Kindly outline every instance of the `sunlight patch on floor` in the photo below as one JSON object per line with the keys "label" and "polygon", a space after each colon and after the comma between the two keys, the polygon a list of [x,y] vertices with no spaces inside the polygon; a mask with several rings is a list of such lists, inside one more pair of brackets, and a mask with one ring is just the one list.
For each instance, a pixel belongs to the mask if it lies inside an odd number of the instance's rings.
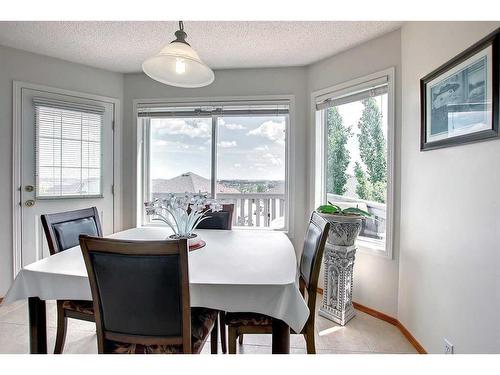
{"label": "sunlight patch on floor", "polygon": [[323,330],[318,333],[320,337],[321,336],[324,336],[329,334],[343,329],[345,327],[339,326],[336,326]]}

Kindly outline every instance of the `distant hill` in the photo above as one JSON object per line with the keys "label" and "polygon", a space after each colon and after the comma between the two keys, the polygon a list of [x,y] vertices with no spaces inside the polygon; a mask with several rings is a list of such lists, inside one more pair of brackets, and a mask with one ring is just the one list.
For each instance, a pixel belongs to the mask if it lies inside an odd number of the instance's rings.
{"label": "distant hill", "polygon": [[[170,193],[182,193],[187,192],[191,193],[206,192],[211,192],[210,180],[192,172],[188,172],[170,179],[153,179],[152,184],[152,190],[156,196],[161,196]],[[216,187],[218,193],[235,194],[249,193],[256,194],[261,193],[284,194],[285,190],[285,181],[257,180],[222,180],[217,182]]]}
{"label": "distant hill", "polygon": [[[153,179],[152,184],[152,191],[155,193],[182,193],[187,192],[191,193],[206,192],[211,192],[210,180],[203,177],[192,172],[188,172],[170,179]],[[223,193],[240,193],[240,191],[234,188],[225,186],[221,184],[217,184],[217,191]]]}

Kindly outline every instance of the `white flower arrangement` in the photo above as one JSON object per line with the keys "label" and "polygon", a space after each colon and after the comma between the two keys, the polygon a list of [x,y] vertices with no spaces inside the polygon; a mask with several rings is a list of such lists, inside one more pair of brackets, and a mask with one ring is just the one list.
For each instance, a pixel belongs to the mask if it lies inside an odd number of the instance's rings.
{"label": "white flower arrangement", "polygon": [[162,221],[166,224],[174,231],[174,235],[170,236],[172,238],[192,238],[196,236],[193,231],[201,221],[207,218],[204,213],[212,211],[213,212],[221,211],[222,205],[215,200],[208,198],[208,193],[185,193],[185,195],[181,196],[170,193],[164,198],[157,198],[152,201],[144,202],[146,214],[154,220]]}

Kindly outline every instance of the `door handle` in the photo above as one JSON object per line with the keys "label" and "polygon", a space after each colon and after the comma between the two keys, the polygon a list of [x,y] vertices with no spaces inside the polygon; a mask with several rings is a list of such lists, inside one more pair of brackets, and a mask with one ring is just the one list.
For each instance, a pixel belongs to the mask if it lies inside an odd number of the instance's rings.
{"label": "door handle", "polygon": [[33,200],[29,200],[25,201],[25,206],[27,207],[31,207],[35,205],[35,201]]}
{"label": "door handle", "polygon": [[26,185],[28,186],[25,186],[25,191],[28,192],[33,192],[34,190],[34,186],[30,185]]}

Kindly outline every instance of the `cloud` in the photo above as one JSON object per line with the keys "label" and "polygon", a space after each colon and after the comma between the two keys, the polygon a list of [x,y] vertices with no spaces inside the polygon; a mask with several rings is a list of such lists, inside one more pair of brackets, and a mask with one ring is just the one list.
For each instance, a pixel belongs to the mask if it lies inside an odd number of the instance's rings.
{"label": "cloud", "polygon": [[265,151],[269,150],[269,148],[266,144],[265,146],[259,146],[254,148],[255,151]]}
{"label": "cloud", "polygon": [[152,143],[153,147],[158,147],[161,149],[158,151],[170,151],[182,149],[189,149],[190,145],[188,144],[176,141],[171,141],[160,139],[153,139]]}
{"label": "cloud", "polygon": [[279,166],[283,164],[281,158],[277,157],[274,155],[270,153],[267,153],[263,155],[263,158],[268,160],[270,161],[272,165]]}
{"label": "cloud", "polygon": [[280,144],[284,144],[285,140],[285,122],[267,121],[263,123],[257,128],[252,130],[247,133],[249,135],[255,135],[262,136],[272,141]]}
{"label": "cloud", "polygon": [[242,130],[246,128],[242,125],[238,124],[233,124],[229,123],[229,124],[222,125],[226,128],[230,130]]}
{"label": "cloud", "polygon": [[155,123],[155,128],[159,135],[184,135],[188,136],[192,138],[211,138],[211,125],[206,122],[198,120],[170,119],[166,119],[164,120],[160,120]]}
{"label": "cloud", "polygon": [[237,145],[236,141],[223,141],[218,143],[218,146],[222,148],[230,148],[237,147]]}
{"label": "cloud", "polygon": [[168,145],[169,142],[168,142],[164,140],[159,139],[155,139],[152,142],[154,147],[155,146],[164,146]]}

